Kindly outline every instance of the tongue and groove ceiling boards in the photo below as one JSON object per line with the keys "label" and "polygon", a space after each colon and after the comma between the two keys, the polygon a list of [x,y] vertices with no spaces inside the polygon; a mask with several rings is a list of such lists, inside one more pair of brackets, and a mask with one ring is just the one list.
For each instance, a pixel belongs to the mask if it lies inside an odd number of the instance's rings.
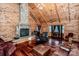
{"label": "tongue and groove ceiling boards", "polygon": [[[63,22],[63,20],[66,20],[70,22],[71,20],[71,13],[72,15],[76,9],[74,11],[74,8],[78,7],[79,4],[75,4],[65,3],[67,4],[60,3],[62,4],[58,3],[60,4],[56,3],[30,3],[28,4],[29,8],[29,17],[32,17],[35,22],[37,22],[37,24],[42,24],[40,25],[44,24],[48,24],[47,25],[50,23],[53,23],[54,25],[54,21],[56,25],[56,23],[60,23],[59,24]],[[72,12],[73,10],[73,13]]]}
{"label": "tongue and groove ceiling boards", "polygon": [[[62,4],[53,4],[49,3],[51,4],[47,3],[44,4],[40,3],[37,4],[31,3],[28,4],[29,8],[29,18],[33,18],[31,19],[33,20],[37,23],[35,24],[42,24],[40,25],[44,24],[49,25],[49,23],[58,22],[56,23],[61,23],[62,18],[62,14],[63,10],[64,9],[60,8],[60,6],[63,7]],[[61,13],[60,14],[60,12],[61,12]]]}

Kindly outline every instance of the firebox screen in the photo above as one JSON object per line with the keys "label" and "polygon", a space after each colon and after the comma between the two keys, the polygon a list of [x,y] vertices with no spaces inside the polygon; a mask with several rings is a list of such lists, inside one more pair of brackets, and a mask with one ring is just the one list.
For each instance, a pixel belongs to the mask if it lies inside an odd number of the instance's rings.
{"label": "firebox screen", "polygon": [[21,28],[20,31],[20,37],[29,36],[29,29],[25,28]]}

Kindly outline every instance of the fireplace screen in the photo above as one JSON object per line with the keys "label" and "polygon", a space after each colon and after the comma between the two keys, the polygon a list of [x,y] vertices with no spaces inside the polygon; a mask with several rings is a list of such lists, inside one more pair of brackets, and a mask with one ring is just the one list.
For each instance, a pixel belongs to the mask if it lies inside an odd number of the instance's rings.
{"label": "fireplace screen", "polygon": [[21,28],[20,31],[20,37],[29,36],[29,29],[27,28]]}

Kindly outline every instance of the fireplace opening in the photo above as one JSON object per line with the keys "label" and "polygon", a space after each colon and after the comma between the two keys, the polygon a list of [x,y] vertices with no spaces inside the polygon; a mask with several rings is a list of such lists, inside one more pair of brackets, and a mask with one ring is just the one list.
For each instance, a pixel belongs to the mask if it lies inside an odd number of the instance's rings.
{"label": "fireplace opening", "polygon": [[27,28],[20,28],[20,37],[30,36],[29,35],[29,29]]}

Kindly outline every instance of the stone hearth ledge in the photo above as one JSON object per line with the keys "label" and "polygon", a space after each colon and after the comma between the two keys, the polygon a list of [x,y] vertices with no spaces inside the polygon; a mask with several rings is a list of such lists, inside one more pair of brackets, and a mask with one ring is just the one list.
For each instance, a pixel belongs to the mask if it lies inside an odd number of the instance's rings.
{"label": "stone hearth ledge", "polygon": [[15,45],[26,41],[30,41],[28,39],[30,36],[26,37],[21,37],[18,39],[12,41]]}

